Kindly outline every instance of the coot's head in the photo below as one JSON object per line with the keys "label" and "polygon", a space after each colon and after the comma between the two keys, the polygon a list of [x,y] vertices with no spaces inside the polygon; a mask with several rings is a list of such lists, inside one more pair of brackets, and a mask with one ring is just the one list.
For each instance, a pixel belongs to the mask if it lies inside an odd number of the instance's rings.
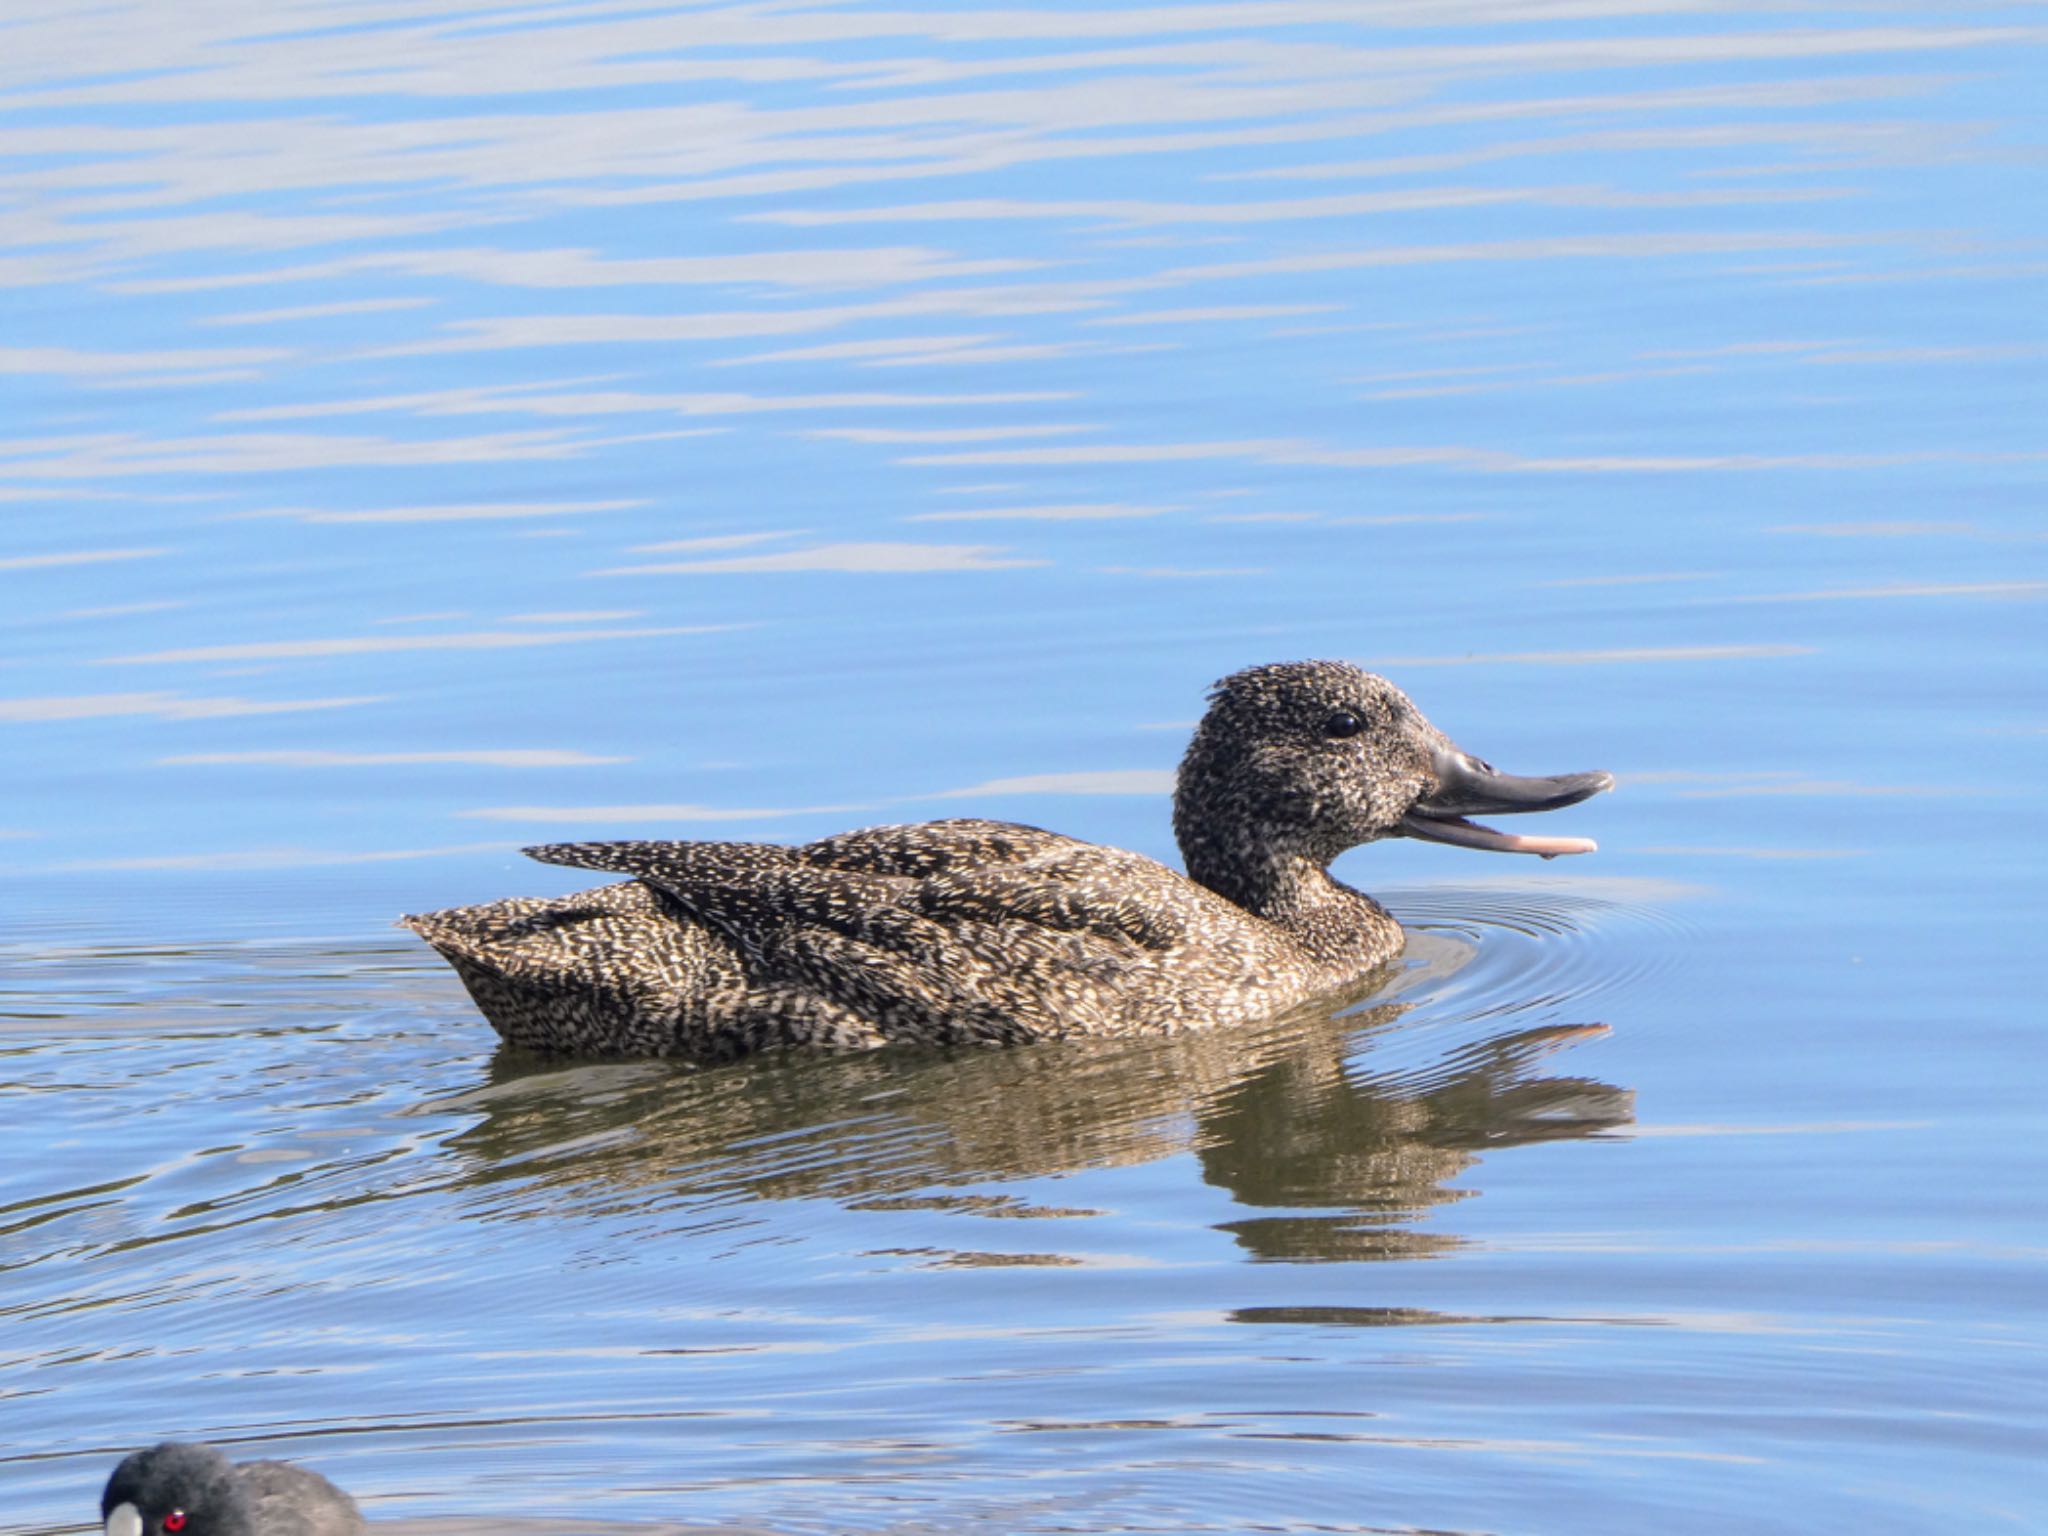
{"label": "coot's head", "polygon": [[115,1469],[102,1492],[101,1507],[104,1536],[256,1536],[248,1500],[228,1459],[208,1446],[167,1442],[129,1454]]}

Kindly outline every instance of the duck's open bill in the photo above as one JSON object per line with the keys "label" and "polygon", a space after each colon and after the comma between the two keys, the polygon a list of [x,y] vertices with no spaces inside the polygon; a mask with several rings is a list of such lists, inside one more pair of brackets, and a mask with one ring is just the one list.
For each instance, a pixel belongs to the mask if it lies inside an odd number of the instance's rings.
{"label": "duck's open bill", "polygon": [[1532,854],[1547,858],[1595,851],[1598,845],[1590,838],[1509,834],[1465,819],[1470,814],[1515,814],[1564,808],[1614,787],[1614,775],[1601,771],[1546,777],[1525,777],[1500,773],[1489,764],[1456,750],[1438,752],[1434,761],[1438,788],[1408,810],[1400,826],[1407,836],[1492,851]]}

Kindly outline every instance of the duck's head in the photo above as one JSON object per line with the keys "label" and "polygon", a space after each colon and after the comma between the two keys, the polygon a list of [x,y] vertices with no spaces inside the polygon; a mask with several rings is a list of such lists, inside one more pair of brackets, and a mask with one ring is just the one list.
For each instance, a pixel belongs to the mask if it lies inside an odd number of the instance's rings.
{"label": "duck's head", "polygon": [[1304,861],[1320,869],[1342,852],[1363,842],[1403,835],[1497,851],[1553,856],[1594,851],[1591,839],[1514,835],[1480,825],[1465,818],[1567,807],[1613,786],[1612,774],[1595,772],[1538,778],[1508,776],[1455,747],[1392,683],[1345,662],[1309,661],[1260,666],[1219,681],[1179,770],[1173,813],[1176,833],[1192,876],[1242,903],[1277,865]]}
{"label": "duck's head", "polygon": [[229,1461],[217,1451],[202,1445],[168,1442],[129,1454],[112,1472],[101,1497],[103,1536],[255,1536],[248,1497]]}

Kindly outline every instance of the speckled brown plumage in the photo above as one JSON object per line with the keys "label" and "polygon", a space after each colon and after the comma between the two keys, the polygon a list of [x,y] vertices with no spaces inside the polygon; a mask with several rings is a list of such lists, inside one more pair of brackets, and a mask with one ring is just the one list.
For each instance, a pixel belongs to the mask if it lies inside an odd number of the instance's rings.
{"label": "speckled brown plumage", "polygon": [[552,845],[526,850],[541,861],[635,877],[566,897],[514,899],[402,919],[454,965],[479,1007],[511,1045],[578,1056],[684,1055],[714,1061],[779,1047],[861,1048],[902,1040],[941,1044],[1166,1033],[1259,1018],[1360,984],[1401,950],[1401,928],[1376,902],[1327,876],[1327,864],[1345,849],[1383,836],[1408,835],[1545,855],[1589,849],[1582,840],[1512,838],[1462,820],[1466,811],[1527,811],[1572,803],[1612,784],[1604,773],[1545,780],[1512,779],[1457,751],[1392,684],[1343,662],[1299,662],[1250,669],[1219,682],[1180,768],[1173,817],[1188,876],[1140,855],[1017,825],[970,818],[861,830],[800,846],[695,842],[613,842]]}

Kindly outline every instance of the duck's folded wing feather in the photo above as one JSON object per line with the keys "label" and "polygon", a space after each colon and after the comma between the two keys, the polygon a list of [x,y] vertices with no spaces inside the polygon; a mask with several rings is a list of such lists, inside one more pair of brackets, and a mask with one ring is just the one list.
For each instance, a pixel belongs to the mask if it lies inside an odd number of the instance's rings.
{"label": "duck's folded wing feather", "polygon": [[903,900],[915,882],[907,878],[815,866],[798,861],[787,847],[747,844],[616,842],[541,846],[525,850],[540,861],[633,875],[677,907],[685,917],[720,935],[739,953],[755,985],[796,985],[852,1006],[866,1016],[900,1026],[941,1017],[962,1003],[959,981],[973,973],[974,958],[945,927],[918,913]]}
{"label": "duck's folded wing feather", "polygon": [[737,923],[766,931],[793,922],[835,922],[851,914],[898,905],[907,882],[880,875],[815,868],[799,860],[792,849],[778,845],[738,843],[620,841],[534,846],[522,851],[541,862],[631,875],[676,901],[692,915],[723,930]]}
{"label": "duck's folded wing feather", "polygon": [[739,953],[754,985],[797,986],[852,1008],[892,1036],[945,1040],[1024,1038],[1064,1031],[1063,1009],[1073,998],[1100,990],[1103,956],[1092,952],[1073,931],[1084,926],[1041,904],[1035,919],[1023,884],[1007,898],[993,887],[966,895],[956,881],[813,865],[778,847],[745,844],[597,843],[540,846],[526,851],[541,861],[632,875],[661,894],[690,919],[718,933]]}
{"label": "duck's folded wing feather", "polygon": [[918,910],[937,921],[962,920],[1046,929],[1151,951],[1166,951],[1189,941],[1192,915],[1182,905],[1107,872],[1048,879],[1048,872],[1035,868],[969,870],[932,876],[917,883],[915,894]]}
{"label": "duck's folded wing feather", "polygon": [[918,876],[946,871],[1011,865],[1091,845],[1032,826],[977,818],[957,818],[923,823],[865,828],[822,839],[792,850],[801,861],[825,867],[894,875]]}
{"label": "duck's folded wing feather", "polygon": [[681,879],[692,872],[706,877],[727,878],[754,870],[787,866],[795,862],[794,850],[782,845],[732,842],[652,840],[616,840],[529,846],[521,850],[527,856],[543,863],[644,877],[658,871]]}

